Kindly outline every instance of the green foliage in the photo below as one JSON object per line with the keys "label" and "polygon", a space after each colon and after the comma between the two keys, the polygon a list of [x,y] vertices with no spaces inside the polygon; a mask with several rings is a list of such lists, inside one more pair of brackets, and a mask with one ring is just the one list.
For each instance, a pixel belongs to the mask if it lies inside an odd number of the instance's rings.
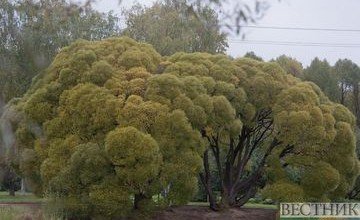
{"label": "green foliage", "polygon": [[183,0],[180,1],[170,0],[156,2],[149,8],[139,5],[135,5],[129,10],[124,12],[126,19],[127,28],[124,30],[124,34],[136,40],[146,42],[152,44],[157,51],[162,55],[168,56],[180,51],[187,52],[197,52],[220,53],[224,52],[227,46],[226,35],[220,31],[220,26],[217,13],[208,6],[203,6],[195,13],[189,9],[188,2]]}
{"label": "green foliage", "polygon": [[116,129],[108,134],[105,140],[105,148],[107,155],[109,155],[111,163],[115,166],[116,175],[132,190],[137,193],[143,192],[147,191],[148,183],[153,181],[157,177],[162,159],[159,153],[159,147],[156,141],[149,134],[145,134],[133,127],[125,127]]}
{"label": "green foliage", "polygon": [[[331,99],[347,107],[355,115],[357,130],[360,124],[359,118],[360,114],[359,91],[360,69],[357,65],[350,60],[346,59],[341,59],[337,61],[333,67],[331,67],[331,73],[330,75],[328,67],[322,69],[318,59],[313,60],[313,68],[309,68],[308,74],[313,74],[313,81],[321,87],[325,89]],[[333,115],[338,120],[347,122],[354,125],[354,118],[348,118],[348,110],[341,105],[337,105]],[[348,159],[346,162],[339,158],[345,155],[341,155],[335,156],[335,155],[330,158],[340,166],[339,163],[343,163],[343,169],[348,169],[349,175],[353,172],[353,164],[356,163],[353,159]],[[340,181],[339,189],[333,193],[332,197],[342,194],[349,188],[349,182]],[[341,130],[341,134],[346,135],[346,137],[349,142],[353,142],[353,137],[349,135],[349,133],[344,131],[348,129],[344,124],[340,124],[336,127]],[[353,189],[349,192],[348,197],[351,198],[355,198],[359,193],[359,178]],[[344,146],[343,150],[348,152],[352,151],[352,144],[348,143],[341,143],[338,138],[338,144]],[[359,141],[357,137],[357,147]],[[331,94],[329,92],[332,91]]]}
{"label": "green foliage", "polygon": [[285,72],[299,78],[303,78],[304,71],[301,63],[295,59],[290,57],[285,56],[287,55],[283,55],[278,57],[273,61],[276,62],[285,70]]}
{"label": "green foliage", "polygon": [[[355,154],[354,130],[355,122],[354,117],[348,109],[329,100],[314,83],[302,82],[286,72],[276,62],[266,63],[246,58],[231,60],[222,56],[214,56],[198,53],[193,54],[177,53],[167,59],[163,73],[150,78],[147,96],[150,100],[158,101],[173,108],[182,109],[193,126],[201,132],[209,149],[219,148],[219,159],[222,166],[226,166],[224,157],[231,153],[231,143],[240,143],[241,133],[245,128],[250,133],[249,137],[260,142],[255,148],[245,169],[250,173],[262,168],[260,159],[263,155],[267,161],[268,186],[263,192],[276,200],[286,201],[288,199],[295,201],[310,199],[327,201],[331,199],[343,199],[353,183],[358,173],[358,160]],[[267,160],[266,153],[269,144],[275,140],[280,143],[271,154],[271,158]],[[278,193],[284,183],[288,187],[290,192]],[[309,173],[305,172],[309,165],[315,169]],[[321,178],[326,179],[326,184],[322,185]],[[265,131],[261,136],[257,129]],[[326,172],[321,175],[315,173],[322,171]],[[315,174],[319,181],[310,176]],[[223,71],[219,73],[218,69],[219,65]],[[245,153],[237,156],[244,157]],[[192,115],[196,112],[196,118]],[[242,178],[248,178],[246,174]],[[340,139],[345,141],[340,143]],[[192,79],[190,84],[189,77]]]}
{"label": "green foliage", "polygon": [[304,192],[300,185],[284,181],[280,181],[273,184],[269,185],[264,188],[262,192],[262,196],[266,198],[271,198],[277,201],[295,202],[304,201]]}
{"label": "green foliage", "polygon": [[329,63],[325,60],[321,61],[320,59],[316,58],[311,62],[311,63],[309,67],[304,70],[304,80],[313,82],[320,87],[323,92],[333,101],[337,101],[339,97],[339,90],[336,77]]}
{"label": "green foliage", "polygon": [[329,191],[331,192],[338,188],[340,180],[340,173],[329,164],[324,162],[318,162],[320,163],[315,163],[308,169],[304,172],[301,185],[302,183],[305,193],[306,191],[307,196],[311,198],[315,198],[315,201],[319,201],[321,199],[325,192]]}
{"label": "green foliage", "polygon": [[131,212],[132,206],[132,202],[130,198],[130,194],[126,187],[119,187],[118,183],[108,180],[110,181],[105,181],[100,185],[94,186],[91,190],[89,194],[90,200],[93,205],[99,210],[97,211],[100,216],[128,216]]}
{"label": "green foliage", "polygon": [[263,61],[263,59],[259,56],[256,55],[255,52],[251,51],[252,52],[247,52],[244,56],[245,58],[249,58],[259,61]]}
{"label": "green foliage", "polygon": [[[0,97],[4,102],[8,102],[12,98],[22,96],[30,86],[32,82],[32,78],[41,73],[50,64],[60,48],[68,45],[78,39],[97,40],[116,35],[119,33],[116,17],[110,13],[108,14],[98,12],[94,10],[89,6],[81,6],[64,0],[42,1],[27,0],[13,1],[6,1],[2,0],[0,3],[1,19],[0,30],[1,37],[0,44],[0,52],[1,56],[0,63]],[[100,65],[94,68],[101,68]]]}

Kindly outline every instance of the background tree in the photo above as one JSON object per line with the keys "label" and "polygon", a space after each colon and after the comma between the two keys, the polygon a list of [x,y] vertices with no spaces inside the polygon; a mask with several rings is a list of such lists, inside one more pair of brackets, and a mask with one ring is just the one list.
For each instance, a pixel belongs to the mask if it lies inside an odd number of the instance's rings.
{"label": "background tree", "polygon": [[8,191],[10,196],[15,196],[15,192],[21,189],[21,179],[20,177],[11,165],[11,162],[7,160],[9,160],[10,159],[3,156],[1,159],[0,168],[0,174],[1,186],[2,190],[4,190]]}
{"label": "background tree", "polygon": [[15,196],[15,192],[20,189],[22,181],[20,177],[20,173],[17,165],[16,167],[17,155],[17,150],[15,146],[15,140],[12,126],[14,121],[9,120],[9,118],[16,118],[16,116],[11,114],[9,106],[2,106],[1,99],[0,101],[0,152],[0,185],[2,190],[8,191],[10,196]]}
{"label": "background tree", "polygon": [[333,101],[337,101],[339,98],[339,88],[337,82],[337,78],[334,72],[329,63],[325,60],[321,61],[320,59],[316,57],[311,63],[309,67],[304,70],[304,80],[313,82],[320,87],[321,90]]}
{"label": "background tree", "polygon": [[221,16],[220,19],[222,22],[222,26],[227,28],[231,31],[235,31],[239,35],[242,27],[242,26],[250,23],[254,23],[263,17],[270,6],[270,1],[257,0],[249,2],[245,1],[237,1],[215,0],[187,0],[187,4],[189,8],[189,10],[195,14],[201,13],[201,7],[205,5],[205,6],[209,6],[215,10],[218,11]]}
{"label": "background tree", "polygon": [[27,0],[13,1],[0,0],[0,7],[1,14],[0,31],[0,96],[6,102],[12,98],[21,96],[29,87],[33,77],[42,72],[51,62],[56,53],[63,47],[80,38],[91,40],[101,39],[118,34],[117,18],[110,13],[106,14],[95,11],[89,6],[81,6],[64,0],[40,1]]}
{"label": "background tree", "polygon": [[295,59],[287,56],[285,55],[283,55],[278,57],[274,60],[273,61],[278,63],[285,71],[287,73],[299,78],[303,78],[303,71],[304,73],[303,67],[301,63]]}
{"label": "background tree", "polygon": [[336,63],[334,67],[334,71],[338,79],[338,83],[340,95],[338,96],[340,97],[338,102],[347,106],[351,109],[357,118],[357,125],[360,125],[359,118],[360,120],[360,108],[359,104],[360,100],[359,93],[360,69],[357,65],[350,60],[345,59],[343,60],[339,59]]}
{"label": "background tree", "polygon": [[[235,31],[239,35],[242,26],[250,23],[254,23],[263,17],[270,6],[270,1],[265,0],[257,0],[249,2],[245,1],[237,1],[215,0],[186,0],[179,3],[181,4],[185,3],[188,11],[195,16],[200,17],[204,7],[209,7],[219,13],[221,16],[219,20],[221,21],[221,26],[231,31]],[[91,4],[94,0],[86,0],[87,4]],[[121,4],[123,0],[119,0],[119,4]]]}
{"label": "background tree", "polygon": [[244,56],[245,58],[249,58],[254,59],[258,61],[263,61],[263,59],[255,54],[255,52],[251,51],[252,52],[247,52]]}
{"label": "background tree", "polygon": [[182,51],[187,52],[197,52],[220,53],[225,52],[227,46],[226,34],[221,32],[217,13],[208,6],[201,7],[199,13],[195,14],[190,12],[185,0],[180,1],[168,0],[155,2],[152,6],[148,8],[144,6],[138,5],[133,6],[130,10],[124,12],[127,27],[124,31],[124,34],[136,40],[152,44],[157,51],[162,55],[170,55],[176,52]]}

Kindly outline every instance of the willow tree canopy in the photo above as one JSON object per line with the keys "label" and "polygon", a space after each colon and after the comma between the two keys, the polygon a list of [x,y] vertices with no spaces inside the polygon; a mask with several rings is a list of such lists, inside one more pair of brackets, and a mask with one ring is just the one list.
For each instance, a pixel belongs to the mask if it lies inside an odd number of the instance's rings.
{"label": "willow tree canopy", "polygon": [[[45,74],[40,76],[23,98],[17,102],[15,107],[19,113],[16,129],[17,143],[21,153],[20,167],[24,175],[31,180],[36,191],[64,201],[65,208],[75,216],[96,215],[116,216],[127,215],[134,209],[146,210],[154,205],[153,195],[162,194],[164,204],[185,204],[196,193],[198,174],[214,205],[210,169],[217,169],[216,176],[221,183],[223,205],[243,204],[266,183],[263,194],[278,200],[329,200],[343,197],[352,185],[359,169],[358,161],[355,154],[354,117],[345,107],[332,103],[313,83],[303,82],[288,74],[276,64],[246,59],[232,59],[223,55],[177,53],[169,57],[162,57],[149,45],[136,42],[128,38],[114,38],[109,40],[91,42],[81,40],[61,50]],[[41,132],[34,132],[33,126],[41,127]]]}

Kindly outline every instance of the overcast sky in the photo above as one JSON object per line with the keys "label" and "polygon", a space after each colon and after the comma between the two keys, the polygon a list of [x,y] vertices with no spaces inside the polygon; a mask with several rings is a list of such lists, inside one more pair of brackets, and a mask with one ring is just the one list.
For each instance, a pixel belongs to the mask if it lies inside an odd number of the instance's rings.
{"label": "overcast sky", "polygon": [[[273,45],[246,44],[239,42],[240,36],[231,36],[229,40],[228,54],[234,57],[238,57],[243,55],[248,51],[253,51],[258,55],[267,60],[278,56],[284,54],[294,57],[303,63],[306,67],[314,57],[326,58],[332,64],[340,58],[348,58],[360,65],[360,31],[355,32],[286,30],[262,29],[244,28],[246,35],[246,40],[251,41],[256,41],[307,42],[333,45],[334,44],[347,44],[346,47],[336,47],[332,46],[328,47],[321,46],[313,47],[305,46]],[[271,6],[262,20],[258,21],[256,25],[263,26],[297,27],[304,28],[356,29],[360,30],[360,0],[282,0],[279,2],[276,0],[270,0]],[[105,11],[113,10],[118,13],[121,7],[130,7],[136,1],[130,0],[124,0],[120,7],[117,0],[101,0],[95,6],[98,10]],[[155,0],[137,0],[142,4],[150,5]],[[358,46],[350,47],[347,46],[356,44]]]}

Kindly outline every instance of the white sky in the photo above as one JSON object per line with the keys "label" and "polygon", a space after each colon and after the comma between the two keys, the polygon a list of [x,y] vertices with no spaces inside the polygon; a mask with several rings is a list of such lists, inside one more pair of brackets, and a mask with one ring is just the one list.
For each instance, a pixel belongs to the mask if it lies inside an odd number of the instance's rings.
{"label": "white sky", "polygon": [[[262,20],[258,21],[256,25],[263,26],[297,27],[314,28],[349,29],[360,29],[360,0],[281,0],[280,2],[276,0],[270,0],[271,6]],[[258,55],[267,60],[278,56],[284,54],[294,57],[303,63],[306,67],[314,57],[325,58],[332,64],[340,58],[348,58],[360,65],[360,47],[347,48],[339,47],[315,47],[270,45],[246,44],[229,41],[228,54],[234,57],[238,57],[243,55],[248,51],[253,51]],[[280,41],[324,43],[335,44],[360,44],[360,32],[335,32],[313,31],[287,30],[257,29],[244,28],[246,35],[246,40],[267,41]],[[105,11],[114,10],[117,14],[122,6],[128,8],[136,1],[132,0],[123,0],[120,7],[117,0],[100,0],[94,7],[101,11]],[[154,0],[137,0],[142,4],[151,5]],[[239,36],[232,36],[231,38],[240,38]]]}

